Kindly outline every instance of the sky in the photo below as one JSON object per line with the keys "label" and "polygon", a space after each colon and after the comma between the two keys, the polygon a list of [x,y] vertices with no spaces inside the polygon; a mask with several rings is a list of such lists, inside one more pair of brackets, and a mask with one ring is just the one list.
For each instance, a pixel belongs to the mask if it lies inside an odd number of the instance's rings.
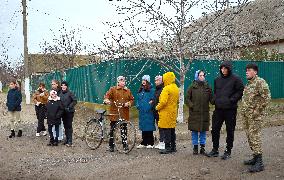
{"label": "sky", "polygon": [[[28,24],[28,43],[29,53],[37,53],[41,51],[39,44],[45,40],[52,40],[54,32],[56,34],[64,23],[67,29],[79,28],[82,30],[81,35],[81,40],[85,43],[95,43],[100,40],[106,28],[102,22],[112,20],[114,20],[116,16],[115,7],[110,4],[108,0],[83,0],[79,1],[71,0],[27,0],[27,10],[28,14],[27,18]],[[18,61],[23,53],[22,17],[21,12],[22,8],[21,4],[21,0],[0,0],[0,44],[4,44],[5,48],[8,48],[9,61]],[[0,53],[3,52],[3,47],[0,47]]]}
{"label": "sky", "polygon": [[[27,15],[28,27],[28,47],[29,53],[38,53],[42,52],[39,44],[45,41],[51,42],[54,35],[58,37],[58,30],[62,27],[63,23],[67,29],[73,29],[80,28],[81,32],[81,41],[85,44],[99,44],[103,39],[103,34],[110,30],[102,23],[108,21],[118,21],[120,17],[117,15],[115,6],[112,5],[112,3],[116,4],[123,3],[124,0],[108,2],[110,0],[83,0],[79,1],[75,0],[27,0],[27,9],[28,17]],[[21,0],[0,0],[0,55],[4,54],[9,56],[8,59],[13,64],[22,60],[23,49],[22,16],[21,12],[22,10]],[[191,12],[197,17],[201,15],[201,10],[196,9]],[[174,16],[174,12],[168,11]],[[0,56],[0,61],[4,57]],[[154,0],[146,0],[150,2]]]}

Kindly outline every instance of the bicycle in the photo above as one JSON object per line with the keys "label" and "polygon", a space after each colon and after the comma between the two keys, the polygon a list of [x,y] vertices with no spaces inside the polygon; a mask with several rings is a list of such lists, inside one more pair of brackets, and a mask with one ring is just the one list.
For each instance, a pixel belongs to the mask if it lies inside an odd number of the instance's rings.
{"label": "bicycle", "polygon": [[[136,130],[134,126],[130,121],[124,120],[121,116],[120,109],[124,106],[115,102],[114,103],[117,108],[118,112],[118,114],[105,114],[107,110],[101,109],[96,110],[96,113],[97,117],[94,117],[89,120],[86,125],[85,130],[85,140],[88,147],[93,150],[99,148],[103,141],[105,137],[110,137],[111,130],[112,132],[113,130],[114,146],[115,148],[118,152],[127,154],[128,153],[134,148],[136,141]],[[106,126],[106,119],[110,116],[118,116],[117,122],[115,124],[112,129],[108,130],[106,129],[110,126]]]}

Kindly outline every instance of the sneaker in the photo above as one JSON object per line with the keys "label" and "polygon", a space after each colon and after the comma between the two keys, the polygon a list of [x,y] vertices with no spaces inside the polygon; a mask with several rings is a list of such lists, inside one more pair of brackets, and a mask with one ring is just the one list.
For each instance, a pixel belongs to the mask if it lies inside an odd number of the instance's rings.
{"label": "sneaker", "polygon": [[40,133],[36,133],[36,137],[40,137]]}
{"label": "sneaker", "polygon": [[47,135],[47,131],[43,131],[42,135],[45,136]]}
{"label": "sneaker", "polygon": [[149,149],[153,149],[155,147],[152,145],[147,145],[146,148]]}
{"label": "sneaker", "polygon": [[231,156],[231,152],[227,150],[226,150],[222,156],[221,157],[222,160],[226,160],[230,158]]}
{"label": "sneaker", "polygon": [[206,156],[209,157],[218,157],[219,155],[219,151],[214,149],[212,149],[212,151],[208,153],[206,153]]}
{"label": "sneaker", "polygon": [[161,150],[165,149],[165,144],[166,143],[162,142],[160,144],[159,150]]}
{"label": "sneaker", "polygon": [[139,144],[137,147],[137,149],[141,149],[147,147],[145,145]]}

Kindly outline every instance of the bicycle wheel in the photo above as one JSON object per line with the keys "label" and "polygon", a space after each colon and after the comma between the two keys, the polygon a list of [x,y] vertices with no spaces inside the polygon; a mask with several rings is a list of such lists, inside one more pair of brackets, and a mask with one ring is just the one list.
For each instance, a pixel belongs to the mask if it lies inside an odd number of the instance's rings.
{"label": "bicycle wheel", "polygon": [[114,140],[115,148],[121,153],[128,153],[134,148],[136,141],[136,130],[133,124],[129,121],[121,120],[116,123],[114,131]]}
{"label": "bicycle wheel", "polygon": [[88,147],[93,150],[98,148],[101,144],[103,140],[103,134],[102,127],[100,123],[97,119],[90,119],[85,128],[85,140]]}

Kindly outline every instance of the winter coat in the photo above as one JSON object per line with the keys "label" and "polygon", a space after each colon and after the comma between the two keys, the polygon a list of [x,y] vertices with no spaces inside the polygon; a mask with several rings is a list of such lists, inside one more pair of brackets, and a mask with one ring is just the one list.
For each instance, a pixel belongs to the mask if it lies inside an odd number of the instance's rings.
{"label": "winter coat", "polygon": [[193,81],[192,85],[189,88],[186,95],[185,102],[185,103],[189,108],[188,129],[192,131],[198,131],[200,132],[209,130],[210,119],[209,116],[209,102],[213,103],[212,102],[213,97],[212,94],[212,90],[210,87],[207,82]]}
{"label": "winter coat", "polygon": [[137,105],[136,106],[139,111],[139,129],[142,131],[154,131],[156,130],[155,125],[153,110],[153,102],[149,102],[154,100],[154,89],[152,88],[151,87],[150,91],[145,91],[145,89],[142,89],[142,91],[138,93]]}
{"label": "winter coat", "polygon": [[156,110],[156,106],[157,106],[159,102],[159,98],[164,86],[163,82],[161,85],[156,86],[155,95],[153,102],[153,109],[154,115],[154,119],[158,121],[159,120],[158,111]]}
{"label": "winter coat", "polygon": [[8,92],[7,97],[7,101],[6,106],[8,107],[8,111],[21,111],[22,94],[21,94],[20,90],[17,89],[19,88],[13,88],[15,89],[10,89]]}
{"label": "winter coat", "polygon": [[[33,96],[33,102],[36,104],[38,102],[42,103],[40,104],[43,105],[47,104],[47,103],[49,95],[48,91],[46,90],[43,91],[39,89],[37,90],[36,90]],[[42,96],[39,95],[42,93],[44,93],[44,95]]]}
{"label": "winter coat", "polygon": [[48,102],[46,106],[47,112],[46,110],[47,118],[47,124],[50,125],[60,125],[61,123],[61,118],[64,112],[64,109],[63,104],[59,97],[55,100],[53,100],[50,96],[48,99]]}
{"label": "winter coat", "polygon": [[176,84],[175,83],[175,76],[173,72],[168,72],[163,75],[163,77],[164,87],[159,98],[159,102],[157,106],[156,105],[156,110],[158,110],[159,114],[159,118],[158,127],[161,128],[176,128],[177,111],[179,96],[179,90]]}
{"label": "winter coat", "polygon": [[64,109],[66,113],[74,113],[75,111],[75,106],[77,103],[77,99],[75,95],[71,91],[67,89],[66,91],[61,91],[59,95],[61,101],[63,105]]}
{"label": "winter coat", "polygon": [[[220,71],[221,75],[214,80],[214,102],[216,109],[237,109],[237,105],[238,101],[242,98],[244,87],[242,80],[237,76],[232,73],[232,66],[228,61],[227,63],[226,61],[222,63],[220,67]],[[221,71],[221,67],[225,67],[229,70],[229,74],[226,76],[223,75]]]}
{"label": "winter coat", "polygon": [[[108,99],[112,102],[115,102],[119,104],[124,104],[128,102],[129,103],[133,106],[134,98],[130,90],[126,87],[122,88],[118,86],[113,86],[115,87],[111,87],[107,92],[104,97],[104,99]],[[120,110],[121,118],[126,119],[124,120],[129,120],[129,107],[122,107]],[[114,103],[111,103],[110,110],[109,108],[110,114],[118,114],[118,110]],[[111,116],[110,119],[112,121],[117,121],[119,117],[117,116]]]}

